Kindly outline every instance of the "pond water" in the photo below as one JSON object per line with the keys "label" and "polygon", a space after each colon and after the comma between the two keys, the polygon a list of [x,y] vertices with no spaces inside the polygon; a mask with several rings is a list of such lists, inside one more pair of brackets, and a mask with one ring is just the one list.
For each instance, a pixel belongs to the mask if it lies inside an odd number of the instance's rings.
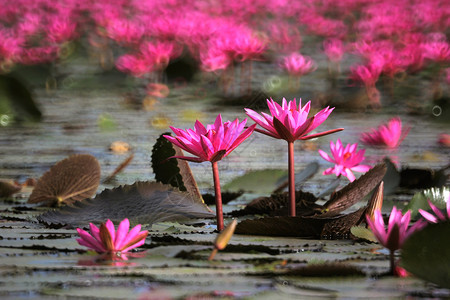
{"label": "pond water", "polygon": [[[257,297],[261,299],[311,297],[341,297],[345,298],[374,297],[393,298],[409,296],[426,297],[450,296],[450,292],[415,278],[377,277],[388,269],[387,251],[377,244],[349,241],[327,241],[292,238],[261,237],[237,235],[232,238],[230,251],[219,253],[215,262],[207,261],[215,235],[212,228],[169,223],[156,224],[152,227],[144,255],[119,262],[104,261],[92,254],[86,254],[76,242],[75,229],[49,229],[35,222],[37,214],[44,212],[45,208],[25,204],[28,194],[26,190],[15,202],[1,202],[2,220],[0,224],[0,295],[6,299],[35,298],[86,297],[116,299],[168,299],[188,297]],[[224,119],[245,118],[243,107],[250,106],[260,111],[265,109],[265,103],[246,99],[242,105],[226,105],[209,85],[189,85],[171,86],[169,98],[154,99],[146,109],[142,109],[142,104],[131,104],[126,93],[131,80],[115,72],[98,76],[81,76],[77,73],[66,78],[58,89],[45,90],[41,84],[34,90],[36,99],[44,115],[43,122],[12,124],[0,128],[0,178],[23,181],[27,178],[38,178],[58,161],[74,153],[86,153],[94,155],[100,162],[103,180],[129,155],[115,153],[109,150],[110,143],[121,140],[129,143],[135,158],[111,183],[101,185],[98,191],[115,186],[154,179],[150,163],[153,143],[161,133],[169,131],[168,125],[184,128],[192,127],[196,119],[210,124],[220,112]],[[414,115],[395,107],[387,107],[382,113],[366,112],[352,112],[338,107],[319,129],[326,130],[341,127],[346,129],[342,132],[307,142],[296,142],[295,165],[299,172],[314,160],[320,163],[319,173],[302,185],[302,189],[318,194],[335,178],[319,174],[330,165],[319,157],[317,149],[329,150],[329,141],[339,138],[345,143],[358,142],[359,134],[397,115],[412,129],[397,152],[367,148],[367,163],[374,165],[388,155],[403,166],[438,169],[448,164],[450,150],[437,144],[438,134],[449,131],[449,126],[440,116],[429,111],[421,115]],[[222,184],[226,184],[249,170],[287,169],[286,143],[255,133],[219,164]],[[347,264],[364,271],[362,275],[354,270],[330,269],[336,276],[315,277],[287,275],[284,270],[325,262]],[[212,192],[212,175],[209,163],[189,164],[202,192]],[[295,97],[307,97],[313,95],[311,88],[305,88],[304,96],[299,92]],[[239,202],[230,205],[224,210],[233,210]],[[294,93],[285,96],[290,100]]]}

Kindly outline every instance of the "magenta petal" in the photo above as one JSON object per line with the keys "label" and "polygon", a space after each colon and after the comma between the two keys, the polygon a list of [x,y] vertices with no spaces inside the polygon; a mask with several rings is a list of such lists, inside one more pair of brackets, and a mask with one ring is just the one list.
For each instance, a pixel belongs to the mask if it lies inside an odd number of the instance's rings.
{"label": "magenta petal", "polygon": [[82,229],[78,228],[77,227],[77,231],[81,239],[82,242],[83,240],[83,244],[80,243],[80,240],[77,240],[80,244],[88,247],[98,252],[105,252],[106,250],[102,243],[98,240],[89,234],[89,233]]}
{"label": "magenta petal", "polygon": [[123,245],[124,240],[126,237],[128,233],[130,225],[129,221],[126,217],[125,219],[121,221],[117,229],[116,235],[114,241],[114,245],[115,249],[121,249]]}

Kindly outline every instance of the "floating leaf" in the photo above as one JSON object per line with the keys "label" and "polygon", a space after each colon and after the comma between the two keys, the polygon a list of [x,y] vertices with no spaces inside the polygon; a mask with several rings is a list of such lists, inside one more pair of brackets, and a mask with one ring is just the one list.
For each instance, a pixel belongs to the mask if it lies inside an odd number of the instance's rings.
{"label": "floating leaf", "polygon": [[155,182],[137,182],[132,185],[127,185],[109,190],[105,190],[93,199],[88,199],[76,203],[72,206],[66,206],[59,210],[50,211],[41,215],[38,219],[49,224],[57,224],[86,225],[90,222],[103,222],[107,219],[111,219],[114,222],[119,222],[125,218],[128,218],[133,223],[151,224],[156,222],[192,218],[210,218],[216,216],[208,208],[197,199],[194,199],[190,194],[176,190],[167,185]]}
{"label": "floating leaf", "polygon": [[321,216],[330,217],[336,215],[350,207],[361,200],[380,183],[384,176],[386,172],[386,166],[383,164],[379,164],[371,169],[359,178],[346,186],[334,194],[330,200],[324,205],[324,210],[327,212]]}
{"label": "floating leaf", "polygon": [[170,135],[170,133],[163,133],[157,140],[152,150],[151,162],[156,181],[173,186],[181,191],[186,191],[192,195],[193,199],[198,199],[202,204],[203,201],[196,182],[188,163],[184,160],[174,158],[168,159],[173,156],[184,156],[182,150],[178,147],[174,145],[162,135]]}
{"label": "floating leaf", "polygon": [[402,248],[401,265],[409,272],[420,278],[436,284],[444,288],[450,288],[450,221],[427,225],[424,229],[414,233],[406,240]]}
{"label": "floating leaf", "polygon": [[414,218],[418,215],[418,209],[431,210],[427,200],[429,200],[440,209],[444,209],[446,206],[446,201],[448,198],[450,193],[450,189],[447,187],[440,188],[431,188],[415,194],[409,203],[405,208],[404,211],[411,210],[411,217]]}
{"label": "floating leaf", "polygon": [[351,234],[358,238],[373,242],[377,242],[377,240],[372,231],[364,226],[353,226],[350,230]]}
{"label": "floating leaf", "polygon": [[263,170],[258,170],[250,171],[241,176],[234,179],[230,182],[224,185],[222,188],[224,191],[235,192],[244,191],[251,192],[255,192],[259,194],[269,194],[273,192],[279,185],[279,181],[287,174],[285,170],[271,169],[265,169]]}
{"label": "floating leaf", "polygon": [[70,203],[88,198],[95,194],[99,185],[100,179],[100,166],[97,160],[94,156],[87,154],[77,154],[69,157],[57,163],[38,180],[37,184],[29,198],[28,203],[34,203],[45,202],[48,204],[53,204]]}
{"label": "floating leaf", "polygon": [[109,148],[112,152],[121,154],[124,153],[128,152],[130,150],[130,146],[127,142],[121,141],[114,141],[110,146]]}
{"label": "floating leaf", "polygon": [[117,125],[116,123],[110,114],[104,113],[98,117],[98,124],[99,128],[103,131],[112,131],[116,129]]}
{"label": "floating leaf", "polygon": [[108,182],[110,181],[119,173],[127,166],[128,166],[131,161],[133,160],[134,156],[133,152],[132,154],[123,161],[112,173],[112,174],[105,179],[104,182]]}
{"label": "floating leaf", "polygon": [[12,182],[8,182],[3,180],[0,180],[0,198],[7,198],[20,191],[22,187],[19,185]]}
{"label": "floating leaf", "polygon": [[283,273],[283,276],[294,276],[317,277],[332,277],[337,276],[341,277],[346,276],[364,276],[365,274],[360,268],[347,264],[339,262],[328,262],[324,263],[318,263],[308,264],[307,266],[299,267],[291,269],[285,273]]}

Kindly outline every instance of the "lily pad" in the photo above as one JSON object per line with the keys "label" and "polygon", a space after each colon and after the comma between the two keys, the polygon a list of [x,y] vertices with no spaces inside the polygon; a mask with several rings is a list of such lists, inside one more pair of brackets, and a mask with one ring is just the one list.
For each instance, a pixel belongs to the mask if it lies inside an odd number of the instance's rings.
{"label": "lily pad", "polygon": [[59,210],[52,210],[38,217],[40,221],[50,224],[86,225],[90,222],[103,222],[107,219],[117,222],[127,218],[134,223],[152,224],[159,221],[175,220],[193,218],[207,218],[214,217],[214,214],[203,204],[196,199],[192,198],[190,194],[177,190],[167,185],[155,182],[137,182],[132,185],[127,185],[104,191],[93,199],[89,199],[76,203],[72,206],[66,206]]}
{"label": "lily pad", "polygon": [[77,154],[69,157],[57,163],[39,179],[28,201],[30,203],[35,203],[44,202],[48,204],[54,204],[71,203],[91,197],[95,194],[100,182],[100,164],[94,156],[87,154]]}
{"label": "lily pad", "polygon": [[429,200],[440,209],[444,209],[446,206],[446,202],[448,198],[450,193],[450,189],[447,187],[440,188],[431,188],[415,194],[409,203],[405,208],[404,211],[411,210],[411,217],[414,218],[418,216],[418,209],[431,210],[427,200]]}
{"label": "lily pad", "polygon": [[420,278],[436,284],[444,288],[450,288],[450,221],[432,224],[410,236],[405,242],[402,249],[401,265],[409,272]]}
{"label": "lily pad", "polygon": [[286,170],[272,169],[266,169],[262,170],[256,170],[250,171],[241,176],[234,179],[230,182],[224,185],[222,188],[224,191],[237,192],[241,191],[254,192],[261,194],[269,194],[273,192],[279,185],[280,180],[286,176]]}

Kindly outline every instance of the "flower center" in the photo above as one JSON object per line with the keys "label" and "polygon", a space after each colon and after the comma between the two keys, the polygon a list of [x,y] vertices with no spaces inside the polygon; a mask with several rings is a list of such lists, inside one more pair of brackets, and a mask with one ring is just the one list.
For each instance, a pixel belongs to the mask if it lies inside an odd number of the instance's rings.
{"label": "flower center", "polygon": [[350,158],[352,154],[350,152],[346,152],[343,156],[344,161],[345,161],[349,158]]}

